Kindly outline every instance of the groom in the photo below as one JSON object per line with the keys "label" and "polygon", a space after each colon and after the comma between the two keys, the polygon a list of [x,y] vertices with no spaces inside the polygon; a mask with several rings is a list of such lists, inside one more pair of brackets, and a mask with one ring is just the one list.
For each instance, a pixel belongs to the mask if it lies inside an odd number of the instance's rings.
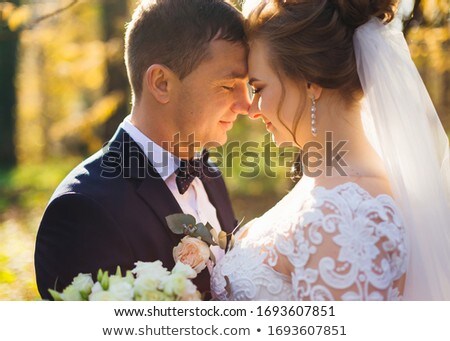
{"label": "groom", "polygon": [[[208,222],[217,230],[232,231],[236,222],[224,182],[219,171],[210,167],[209,177],[188,177],[188,181],[181,182],[179,164],[192,159],[197,148],[183,148],[194,139],[197,147],[213,142],[223,144],[226,140],[228,131],[239,114],[246,114],[250,104],[246,89],[247,53],[242,17],[232,6],[220,0],[156,0],[142,2],[134,12],[132,20],[127,27],[125,60],[133,95],[133,105],[131,115],[125,118],[108,144],[101,150],[76,167],[57,188],[46,209],[38,232],[35,253],[35,266],[39,292],[44,299],[50,299],[49,288],[61,291],[79,273],[96,273],[99,268],[114,272],[118,264],[123,271],[134,268],[134,262],[161,260],[166,268],[172,269],[174,263],[172,251],[182,237],[171,232],[165,221],[166,216],[176,213],[189,213],[204,223]],[[201,293],[209,291],[209,271],[205,268],[194,281]],[[213,250],[217,258],[221,256],[220,250]]]}

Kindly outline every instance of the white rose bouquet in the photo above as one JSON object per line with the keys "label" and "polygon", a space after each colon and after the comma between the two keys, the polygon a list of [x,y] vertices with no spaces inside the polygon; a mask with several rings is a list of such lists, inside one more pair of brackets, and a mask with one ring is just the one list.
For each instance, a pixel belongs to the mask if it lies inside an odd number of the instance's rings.
{"label": "white rose bouquet", "polygon": [[163,265],[161,261],[155,261],[153,262],[137,262],[135,268],[122,276],[119,266],[115,275],[110,275],[106,272],[99,270],[96,283],[90,274],[80,274],[74,278],[72,284],[65,288],[62,293],[50,289],[49,291],[55,301],[169,301],[197,301],[201,300],[201,295],[191,280],[197,276],[197,272],[190,267],[178,261],[170,273]]}
{"label": "white rose bouquet", "polygon": [[234,245],[234,233],[239,226],[230,235],[223,231],[217,233],[210,224],[197,223],[192,215],[184,214],[174,214],[165,218],[172,232],[185,235],[173,250],[173,256],[176,263],[171,272],[164,268],[161,261],[147,262],[136,262],[134,270],[128,271],[123,277],[119,266],[114,276],[99,269],[95,284],[91,274],[80,274],[74,278],[71,284],[64,289],[62,293],[48,289],[54,300],[61,301],[144,301],[176,301],[201,300],[201,294],[191,280],[206,268],[208,261],[215,263],[214,254],[210,251],[210,246],[218,246],[228,252]]}

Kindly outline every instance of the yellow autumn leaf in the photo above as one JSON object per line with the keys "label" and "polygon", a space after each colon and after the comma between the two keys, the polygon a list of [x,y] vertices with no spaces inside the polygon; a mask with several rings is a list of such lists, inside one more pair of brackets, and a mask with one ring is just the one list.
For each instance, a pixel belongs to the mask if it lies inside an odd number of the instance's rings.
{"label": "yellow autumn leaf", "polygon": [[31,10],[29,6],[24,5],[17,8],[13,11],[9,17],[8,22],[9,29],[12,31],[16,31],[19,28],[30,19],[32,14]]}
{"label": "yellow autumn leaf", "polygon": [[3,2],[5,3],[0,3],[0,21],[4,22],[8,21],[9,18],[15,9],[16,7],[13,3],[9,2]]}

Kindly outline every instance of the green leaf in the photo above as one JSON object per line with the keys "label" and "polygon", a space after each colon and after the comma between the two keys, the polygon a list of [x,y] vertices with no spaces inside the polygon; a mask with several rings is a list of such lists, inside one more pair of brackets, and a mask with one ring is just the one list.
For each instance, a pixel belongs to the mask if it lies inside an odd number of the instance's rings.
{"label": "green leaf", "polygon": [[178,234],[184,234],[186,229],[190,226],[191,228],[195,226],[196,222],[195,218],[191,215],[187,214],[173,214],[166,217],[166,221],[169,227],[173,233]]}
{"label": "green leaf", "polygon": [[210,232],[208,229],[204,224],[200,223],[196,225],[197,229],[194,233],[190,234],[191,236],[196,237],[201,237],[202,241],[203,241],[209,245],[217,245],[213,240]]}
{"label": "green leaf", "polygon": [[52,297],[55,301],[63,301],[63,300],[60,295],[60,293],[54,290],[50,289],[48,290]]}
{"label": "green leaf", "polygon": [[83,301],[87,301],[89,300],[89,296],[91,292],[92,291],[88,292],[84,291],[80,291],[80,295],[81,295]]}

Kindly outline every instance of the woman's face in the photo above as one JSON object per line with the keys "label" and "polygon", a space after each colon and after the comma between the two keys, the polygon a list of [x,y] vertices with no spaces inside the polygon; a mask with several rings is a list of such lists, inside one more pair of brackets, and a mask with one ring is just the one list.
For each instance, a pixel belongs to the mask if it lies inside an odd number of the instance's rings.
{"label": "woman's face", "polygon": [[[300,142],[301,136],[308,133],[307,123],[309,115],[306,94],[306,83],[303,89],[300,81],[296,82],[286,77],[281,77],[281,70],[279,76],[269,63],[270,55],[264,42],[255,39],[250,45],[249,62],[249,82],[253,89],[254,97],[249,112],[249,116],[254,119],[261,118],[266,125],[266,129],[273,135],[273,138],[277,145],[285,143],[295,143],[293,132],[297,138],[297,142]],[[297,117],[301,117],[295,133],[294,131]],[[283,88],[284,86],[284,97],[282,100]]]}

